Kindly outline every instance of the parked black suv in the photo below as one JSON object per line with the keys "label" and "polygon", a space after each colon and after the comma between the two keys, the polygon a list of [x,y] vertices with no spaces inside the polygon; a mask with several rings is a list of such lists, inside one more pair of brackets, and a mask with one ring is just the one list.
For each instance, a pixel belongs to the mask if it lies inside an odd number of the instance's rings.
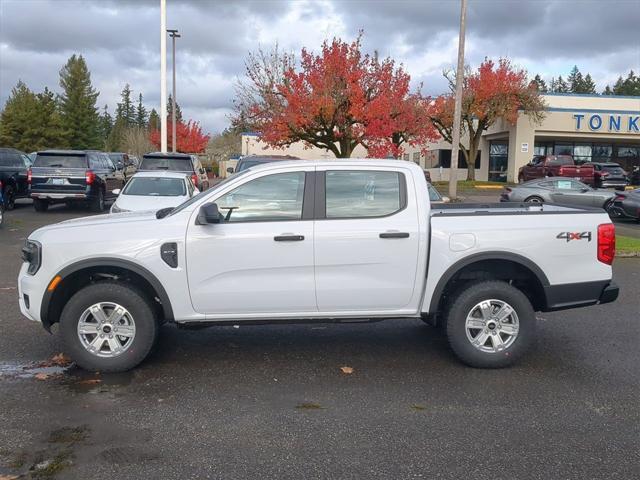
{"label": "parked black suv", "polygon": [[88,203],[92,211],[100,212],[104,209],[105,201],[114,199],[118,196],[113,194],[113,190],[123,188],[125,181],[122,170],[117,168],[105,152],[91,151],[56,150],[38,152],[34,163],[29,173],[30,195],[34,200],[34,207],[36,211],[45,211],[51,203],[63,202],[70,204],[77,202],[84,202]]}
{"label": "parked black suv", "polygon": [[178,153],[168,153],[154,152],[143,155],[138,171],[171,171],[184,173],[190,176],[193,183],[200,192],[209,189],[209,181],[205,170],[197,156],[188,154]]}
{"label": "parked black suv", "polygon": [[5,203],[6,210],[13,210],[16,198],[28,197],[29,193],[28,188],[28,171],[30,164],[28,157],[25,153],[15,149],[9,148],[0,148],[0,181],[2,184],[2,191]]}

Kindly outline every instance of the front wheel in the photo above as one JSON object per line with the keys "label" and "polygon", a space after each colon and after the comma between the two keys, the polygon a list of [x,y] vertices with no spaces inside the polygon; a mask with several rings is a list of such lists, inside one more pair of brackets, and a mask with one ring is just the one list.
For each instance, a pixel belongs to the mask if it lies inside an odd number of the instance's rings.
{"label": "front wheel", "polygon": [[15,191],[13,186],[11,185],[7,185],[4,190],[4,192],[5,206],[6,210],[13,210],[15,206]]}
{"label": "front wheel", "polygon": [[115,372],[126,371],[136,366],[146,358],[154,345],[158,334],[158,323],[154,317],[153,310],[145,296],[131,285],[116,282],[104,281],[87,286],[75,293],[64,307],[60,321],[60,329],[65,348],[70,357],[82,368],[90,371]]}
{"label": "front wheel", "polygon": [[531,196],[525,199],[526,204],[527,203],[533,203],[540,204],[544,203],[544,201],[541,197],[537,196]]}
{"label": "front wheel", "polygon": [[502,281],[486,281],[473,284],[459,291],[455,296],[446,316],[446,332],[450,347],[462,362],[469,366],[479,368],[500,368],[512,365],[527,351],[533,342],[535,335],[536,322],[535,313],[529,300],[520,290]]}

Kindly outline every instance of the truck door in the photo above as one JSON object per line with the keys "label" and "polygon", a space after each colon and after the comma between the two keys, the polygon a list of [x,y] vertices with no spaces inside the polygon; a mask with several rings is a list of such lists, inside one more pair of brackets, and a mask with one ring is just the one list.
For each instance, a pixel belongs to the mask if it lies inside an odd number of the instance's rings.
{"label": "truck door", "polygon": [[318,185],[316,189],[315,256],[315,277],[318,308],[321,313],[356,311],[398,311],[407,306],[411,300],[416,280],[419,240],[418,213],[414,187],[408,188],[408,180],[413,185],[410,176],[393,169],[351,166],[329,167],[318,167]]}
{"label": "truck door", "polygon": [[229,191],[211,199],[225,218],[222,223],[201,225],[190,223],[186,237],[187,273],[192,304],[195,310],[208,316],[228,318],[241,316],[250,317],[272,314],[289,314],[317,312],[315,293],[313,256],[313,210],[314,166],[292,170],[284,168],[280,173],[268,172],[248,174],[249,180]]}

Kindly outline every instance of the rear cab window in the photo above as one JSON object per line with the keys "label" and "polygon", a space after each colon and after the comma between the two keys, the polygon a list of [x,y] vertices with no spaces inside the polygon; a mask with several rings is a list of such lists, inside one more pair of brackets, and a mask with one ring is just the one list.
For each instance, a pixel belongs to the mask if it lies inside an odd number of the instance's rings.
{"label": "rear cab window", "polygon": [[7,167],[11,167],[24,168],[25,166],[24,162],[19,154],[15,152],[0,152],[0,166]]}
{"label": "rear cab window", "polygon": [[406,206],[406,181],[402,173],[391,171],[361,170],[330,170],[325,172],[325,218],[330,219],[365,218],[371,218],[388,216],[398,212]]}
{"label": "rear cab window", "polygon": [[56,168],[78,168],[87,169],[87,159],[85,154],[80,154],[76,155],[72,154],[62,154],[38,153],[33,166],[35,167]]}
{"label": "rear cab window", "polygon": [[194,169],[191,157],[180,158],[145,156],[142,160],[140,167],[141,170],[155,170],[176,171],[193,172]]}

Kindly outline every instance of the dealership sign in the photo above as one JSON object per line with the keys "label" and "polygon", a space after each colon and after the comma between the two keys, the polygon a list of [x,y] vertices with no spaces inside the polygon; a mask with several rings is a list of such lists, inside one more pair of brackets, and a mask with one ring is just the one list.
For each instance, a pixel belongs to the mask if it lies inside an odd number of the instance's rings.
{"label": "dealership sign", "polygon": [[640,133],[640,115],[600,114],[574,114],[573,117],[575,121],[575,129],[579,131],[584,130],[599,131]]}

